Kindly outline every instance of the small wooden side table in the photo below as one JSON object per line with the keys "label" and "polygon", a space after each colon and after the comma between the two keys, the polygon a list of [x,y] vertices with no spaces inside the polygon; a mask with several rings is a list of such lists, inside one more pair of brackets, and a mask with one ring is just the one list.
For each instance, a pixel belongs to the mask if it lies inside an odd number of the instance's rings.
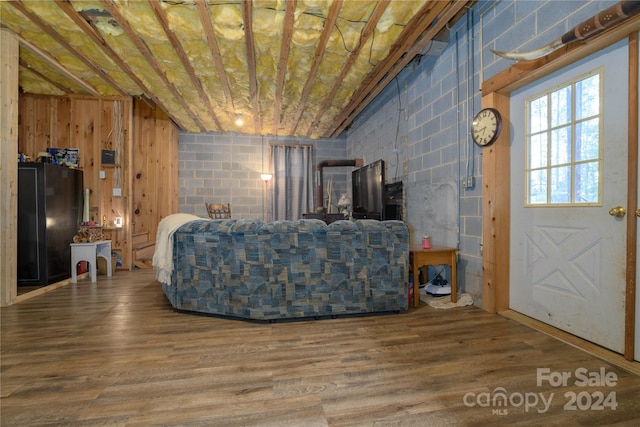
{"label": "small wooden side table", "polygon": [[97,264],[96,260],[98,256],[105,258],[107,267],[107,276],[112,276],[111,253],[111,240],[102,240],[88,243],[71,243],[71,283],[77,283],[77,263],[81,261],[88,261],[91,281],[94,284],[97,280]]}
{"label": "small wooden side table", "polygon": [[451,270],[451,302],[457,302],[457,248],[438,246],[433,246],[429,249],[424,249],[420,246],[416,245],[411,245],[410,250],[410,262],[413,274],[414,294],[414,306],[419,307],[420,303],[419,284],[419,276],[418,272],[421,267],[427,265],[436,265],[445,264],[450,266]]}

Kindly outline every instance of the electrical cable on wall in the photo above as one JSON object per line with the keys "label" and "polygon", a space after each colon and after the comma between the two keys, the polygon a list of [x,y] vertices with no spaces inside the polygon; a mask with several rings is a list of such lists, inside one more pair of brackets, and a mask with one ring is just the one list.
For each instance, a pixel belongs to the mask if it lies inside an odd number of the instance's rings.
{"label": "electrical cable on wall", "polygon": [[[473,111],[475,111],[473,104],[473,89],[474,81],[473,74],[475,65],[473,61],[473,42],[471,33],[472,31],[473,11],[470,7],[467,16],[467,91],[466,108],[466,116],[467,130],[470,129],[470,123],[472,120]],[[475,145],[470,138],[465,138],[467,145],[467,154],[466,177],[473,177],[475,173],[475,164],[474,160],[475,152]],[[470,111],[469,107],[469,100],[471,100],[472,107]]]}
{"label": "electrical cable on wall", "polygon": [[113,186],[114,190],[122,188],[122,175],[120,163],[121,161],[122,137],[122,105],[121,101],[114,101],[114,113],[113,128],[112,128],[114,140],[114,149],[115,153],[114,156],[116,165],[114,169]]}

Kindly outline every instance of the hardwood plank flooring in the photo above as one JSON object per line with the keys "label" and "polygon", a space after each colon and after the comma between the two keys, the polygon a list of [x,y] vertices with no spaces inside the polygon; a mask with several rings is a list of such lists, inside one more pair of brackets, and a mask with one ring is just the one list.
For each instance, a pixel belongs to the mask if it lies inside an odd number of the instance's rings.
{"label": "hardwood plank flooring", "polygon": [[[193,425],[222,426],[326,426],[607,425],[640,425],[640,378],[574,347],[510,319],[471,307],[439,310],[424,306],[399,314],[273,323],[260,323],[179,313],[171,309],[152,270],[118,271],[113,277],[99,276],[97,284],[91,284],[87,278],[1,309],[0,425],[5,426],[106,426]],[[610,377],[610,384],[579,385],[581,368],[591,378],[603,372]],[[547,368],[552,378],[566,371],[570,376],[566,385],[554,385],[538,376],[537,370]],[[577,396],[573,411],[566,407],[573,392]],[[508,398],[501,407],[500,392]]]}

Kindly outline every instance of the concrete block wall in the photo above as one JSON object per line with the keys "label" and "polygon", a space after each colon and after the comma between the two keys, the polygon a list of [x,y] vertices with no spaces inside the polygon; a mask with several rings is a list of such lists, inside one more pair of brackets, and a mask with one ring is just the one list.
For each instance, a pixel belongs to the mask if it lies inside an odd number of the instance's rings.
{"label": "concrete block wall", "polygon": [[[179,139],[179,212],[194,214],[203,217],[207,217],[205,203],[231,203],[232,217],[237,218],[264,218],[265,206],[265,185],[260,176],[264,172],[268,172],[269,158],[268,144],[309,144],[314,146],[315,164],[323,160],[344,159],[346,155],[346,139],[314,140],[303,138],[265,136],[230,133],[196,133],[180,132]],[[325,188],[331,178],[333,185],[333,198],[335,203],[347,187],[347,178],[353,168],[325,168],[324,175]]]}
{"label": "concrete block wall", "polygon": [[[482,190],[481,149],[473,144],[469,137],[469,129],[473,116],[481,107],[481,83],[514,63],[494,55],[490,50],[521,51],[531,50],[553,41],[578,24],[614,3],[606,1],[492,1],[479,2],[449,30],[449,44],[438,57],[425,56],[413,60],[360,116],[348,132],[348,155],[365,157],[369,162],[382,157],[387,163],[387,182],[394,174],[388,169],[393,165],[399,165],[397,179],[404,183],[406,219],[412,232],[412,241],[417,243],[423,235],[431,235],[435,244],[458,247],[460,251],[458,269],[460,290],[471,294],[476,305],[482,306]],[[468,188],[461,180],[473,177],[474,185]]]}

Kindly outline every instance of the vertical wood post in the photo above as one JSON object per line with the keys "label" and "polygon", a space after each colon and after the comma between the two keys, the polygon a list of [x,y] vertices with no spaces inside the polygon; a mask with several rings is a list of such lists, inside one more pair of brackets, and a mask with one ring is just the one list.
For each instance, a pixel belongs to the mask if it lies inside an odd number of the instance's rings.
{"label": "vertical wood post", "polygon": [[634,32],[629,36],[629,66],[628,105],[628,166],[627,223],[626,285],[625,298],[625,338],[624,355],[627,360],[634,360],[635,344],[636,294],[636,287],[637,227],[637,218],[635,214],[637,208],[638,158],[638,115],[639,111],[638,100],[638,64],[639,60],[638,45],[638,33]]}
{"label": "vertical wood post", "polygon": [[501,133],[494,144],[483,149],[482,156],[482,184],[483,258],[483,292],[482,303],[483,309],[489,312],[498,312],[507,310],[509,306],[509,274],[510,252],[510,134],[509,95],[493,92],[484,96],[482,100],[483,108],[491,107],[497,109],[501,114],[503,123]]}
{"label": "vertical wood post", "polygon": [[19,49],[18,40],[12,32],[0,28],[0,180],[2,184],[0,188],[0,306],[6,306],[12,304],[17,296],[17,184],[18,124],[18,102],[19,98],[18,85]]}

